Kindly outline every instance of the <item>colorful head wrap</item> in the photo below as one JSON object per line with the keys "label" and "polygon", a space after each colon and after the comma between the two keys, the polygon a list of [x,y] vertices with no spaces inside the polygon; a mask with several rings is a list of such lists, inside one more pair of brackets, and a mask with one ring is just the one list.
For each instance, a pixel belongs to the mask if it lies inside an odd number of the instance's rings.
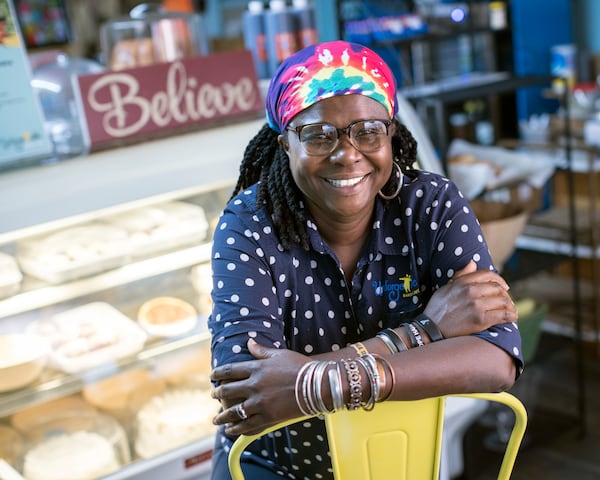
{"label": "colorful head wrap", "polygon": [[393,74],[381,57],[371,50],[361,45],[344,41],[331,41],[307,47],[297,52],[282,62],[270,82],[266,97],[266,106],[267,120],[272,129],[279,133],[283,132],[295,115],[321,100],[335,96],[355,94],[370,97],[385,106],[391,118],[397,113],[396,86]]}

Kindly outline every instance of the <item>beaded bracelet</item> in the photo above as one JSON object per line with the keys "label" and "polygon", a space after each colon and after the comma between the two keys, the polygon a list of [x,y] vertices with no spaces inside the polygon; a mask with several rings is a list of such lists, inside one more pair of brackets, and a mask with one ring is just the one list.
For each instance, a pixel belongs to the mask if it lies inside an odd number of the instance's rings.
{"label": "beaded bracelet", "polygon": [[379,398],[380,380],[375,361],[371,355],[368,354],[356,359],[357,362],[362,365],[363,368],[367,374],[371,391],[369,398],[365,403],[360,405],[364,410],[369,411],[373,409],[378,398]]}
{"label": "beaded bracelet", "polygon": [[414,320],[420,325],[431,340],[433,342],[439,341],[444,339],[443,335],[440,330],[437,324],[427,316],[421,312]]}
{"label": "beaded bracelet", "polygon": [[360,408],[362,401],[362,396],[361,375],[355,360],[349,360],[341,359],[342,363],[346,371],[349,385],[350,397],[349,403],[347,405],[348,410],[356,410]]}

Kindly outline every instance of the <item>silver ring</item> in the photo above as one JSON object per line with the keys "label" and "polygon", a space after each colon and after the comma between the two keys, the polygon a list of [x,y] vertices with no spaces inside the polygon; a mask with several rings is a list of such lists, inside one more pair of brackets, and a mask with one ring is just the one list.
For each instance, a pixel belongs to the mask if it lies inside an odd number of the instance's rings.
{"label": "silver ring", "polygon": [[242,403],[240,403],[236,405],[235,409],[236,413],[240,420],[245,420],[249,417],[248,416],[244,408]]}

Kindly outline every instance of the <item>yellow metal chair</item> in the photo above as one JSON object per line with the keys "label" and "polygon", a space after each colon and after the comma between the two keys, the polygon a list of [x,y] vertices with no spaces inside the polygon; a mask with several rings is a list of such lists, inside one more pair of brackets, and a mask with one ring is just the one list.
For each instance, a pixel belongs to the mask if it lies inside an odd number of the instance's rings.
{"label": "yellow metal chair", "polygon": [[[335,479],[342,480],[437,480],[439,475],[443,427],[445,396],[415,401],[391,401],[380,403],[371,411],[357,410],[353,411],[343,410],[324,416],[330,449]],[[510,393],[492,393],[462,394],[456,396],[477,398],[506,405],[512,409],[516,418],[497,478],[501,480],[509,480],[527,424],[527,415],[523,404]],[[272,431],[311,418],[303,417],[281,423],[256,435],[248,436],[242,435],[235,442],[229,454],[229,467],[233,480],[244,480],[240,464],[241,454],[251,442]]]}

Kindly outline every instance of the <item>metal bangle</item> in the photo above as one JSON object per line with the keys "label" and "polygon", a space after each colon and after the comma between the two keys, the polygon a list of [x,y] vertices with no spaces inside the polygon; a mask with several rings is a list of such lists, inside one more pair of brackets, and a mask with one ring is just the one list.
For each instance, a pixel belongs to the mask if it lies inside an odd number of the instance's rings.
{"label": "metal bangle", "polygon": [[408,347],[400,335],[394,329],[390,328],[386,328],[381,332],[386,332],[389,337],[393,342],[398,349],[399,352],[406,351],[408,350]]}
{"label": "metal bangle", "polygon": [[398,353],[398,350],[396,346],[390,338],[388,333],[381,331],[376,334],[376,335],[379,339],[383,341],[383,342],[390,351],[393,354]]}
{"label": "metal bangle", "polygon": [[339,410],[343,408],[344,406],[343,392],[341,382],[341,374],[339,364],[335,361],[335,368],[328,370],[328,376],[331,393],[333,407],[332,409],[332,413]]}
{"label": "metal bangle", "polygon": [[297,405],[301,413],[305,416],[309,416],[311,414],[306,411],[300,400],[301,390],[301,383],[303,386],[303,379],[306,371],[310,366],[312,362],[307,362],[302,366],[297,375],[295,384],[295,388],[294,392]]}

